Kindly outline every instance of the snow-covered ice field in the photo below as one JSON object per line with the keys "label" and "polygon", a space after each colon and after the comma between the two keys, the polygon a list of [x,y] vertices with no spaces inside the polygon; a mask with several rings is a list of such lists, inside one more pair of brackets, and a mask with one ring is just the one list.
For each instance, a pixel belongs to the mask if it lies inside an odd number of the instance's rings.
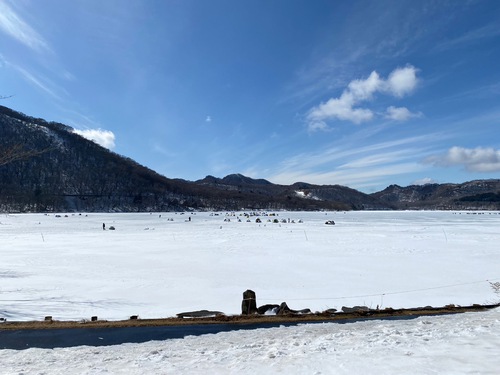
{"label": "snow-covered ice field", "polygon": [[[487,280],[500,282],[500,213],[473,214],[448,212],[365,212],[311,213],[279,212],[277,216],[261,216],[262,224],[255,223],[256,217],[230,216],[206,213],[186,214],[78,214],[58,215],[29,214],[0,216],[1,261],[0,266],[0,316],[13,320],[40,320],[49,314],[55,319],[78,320],[95,316],[109,320],[126,319],[131,315],[149,318],[169,317],[181,312],[201,309],[218,310],[228,314],[240,313],[243,290],[250,289],[256,291],[258,304],[287,302],[291,308],[318,310],[357,305],[388,307],[401,307],[483,304],[498,299]],[[325,225],[326,220],[335,220],[336,226]],[[288,221],[278,224],[267,222],[275,219]],[[108,229],[101,230],[104,222]]]}
{"label": "snow-covered ice field", "polygon": [[[260,216],[262,223],[255,223],[256,217],[230,216],[206,213],[186,214],[165,213],[60,215],[26,214],[0,216],[0,316],[9,320],[41,320],[49,314],[55,319],[81,320],[94,316],[110,320],[126,319],[132,315],[147,318],[169,317],[181,312],[203,309],[222,311],[227,314],[239,314],[243,290],[251,289],[256,292],[258,305],[286,301],[292,309],[309,308],[314,311],[357,305],[386,308],[497,303],[500,296],[491,283],[500,282],[500,212],[332,212],[326,213],[278,212],[276,217]],[[131,374],[154,373],[248,373],[254,370],[300,373],[393,373],[498,373],[500,345],[500,311],[495,311],[399,321],[360,322],[341,325],[334,323],[217,334],[169,341],[95,348],[84,347],[48,350],[0,351],[1,373],[116,373]],[[102,231],[102,223],[117,229]],[[326,220],[335,220],[336,226],[324,225]],[[266,221],[276,219],[287,221],[279,224]]]}

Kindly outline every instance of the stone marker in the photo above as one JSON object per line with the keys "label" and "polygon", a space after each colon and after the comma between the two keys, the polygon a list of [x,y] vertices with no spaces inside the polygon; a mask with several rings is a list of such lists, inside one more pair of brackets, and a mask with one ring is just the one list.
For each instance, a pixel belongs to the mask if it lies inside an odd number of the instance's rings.
{"label": "stone marker", "polygon": [[256,295],[254,291],[250,290],[246,290],[243,294],[242,309],[242,315],[247,315],[254,314],[258,312],[257,308],[256,299]]}

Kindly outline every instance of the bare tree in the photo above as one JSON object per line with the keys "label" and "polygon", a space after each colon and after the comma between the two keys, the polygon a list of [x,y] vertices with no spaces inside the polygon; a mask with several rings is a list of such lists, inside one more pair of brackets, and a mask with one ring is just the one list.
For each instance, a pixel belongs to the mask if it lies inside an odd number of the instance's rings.
{"label": "bare tree", "polygon": [[[20,160],[24,160],[34,156],[36,156],[51,150],[53,148],[48,148],[41,150],[25,150],[21,144],[16,144],[16,145],[5,147],[0,146],[0,167],[9,163]],[[8,99],[14,96],[13,95],[5,96],[0,95],[0,100]]]}
{"label": "bare tree", "polygon": [[10,146],[4,149],[0,149],[0,166],[2,166],[15,161],[27,159],[44,153],[49,151],[54,148],[46,148],[42,150],[27,150],[20,144],[15,144],[17,145]]}

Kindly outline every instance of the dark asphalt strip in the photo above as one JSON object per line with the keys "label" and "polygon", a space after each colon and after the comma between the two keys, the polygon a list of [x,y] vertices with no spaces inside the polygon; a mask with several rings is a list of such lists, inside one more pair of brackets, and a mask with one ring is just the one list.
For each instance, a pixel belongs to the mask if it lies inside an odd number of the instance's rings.
{"label": "dark asphalt strip", "polygon": [[[21,350],[31,348],[41,348],[48,349],[81,346],[101,346],[118,345],[126,343],[141,343],[154,340],[158,341],[183,338],[187,336],[195,336],[232,331],[285,326],[292,326],[300,324],[306,324],[306,322],[290,323],[224,324],[209,324],[174,326],[129,327],[113,328],[83,328],[61,329],[5,330],[0,330],[0,349],[8,349]],[[418,316],[404,316],[400,317],[383,318],[385,320],[404,320],[416,318]],[[329,323],[350,323],[367,319],[347,319],[349,320],[329,321]],[[318,324],[327,322],[315,322],[310,324]]]}

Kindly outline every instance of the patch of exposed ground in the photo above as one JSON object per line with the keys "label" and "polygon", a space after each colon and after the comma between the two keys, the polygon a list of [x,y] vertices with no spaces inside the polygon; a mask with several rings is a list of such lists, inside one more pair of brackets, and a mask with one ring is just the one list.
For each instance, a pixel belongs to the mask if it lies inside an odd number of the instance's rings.
{"label": "patch of exposed ground", "polygon": [[47,329],[94,328],[152,327],[157,326],[175,326],[209,324],[233,324],[237,325],[254,324],[299,323],[340,321],[397,318],[452,314],[483,311],[494,308],[500,307],[500,303],[491,305],[483,305],[461,306],[449,305],[442,307],[427,307],[400,309],[387,308],[382,310],[373,310],[350,312],[328,312],[304,314],[264,315],[228,315],[220,314],[209,317],[195,317],[191,318],[179,317],[152,319],[140,319],[135,317],[129,320],[115,321],[96,320],[92,321],[60,321],[49,319],[43,321],[15,322],[6,321],[0,322],[0,330],[24,330]]}

